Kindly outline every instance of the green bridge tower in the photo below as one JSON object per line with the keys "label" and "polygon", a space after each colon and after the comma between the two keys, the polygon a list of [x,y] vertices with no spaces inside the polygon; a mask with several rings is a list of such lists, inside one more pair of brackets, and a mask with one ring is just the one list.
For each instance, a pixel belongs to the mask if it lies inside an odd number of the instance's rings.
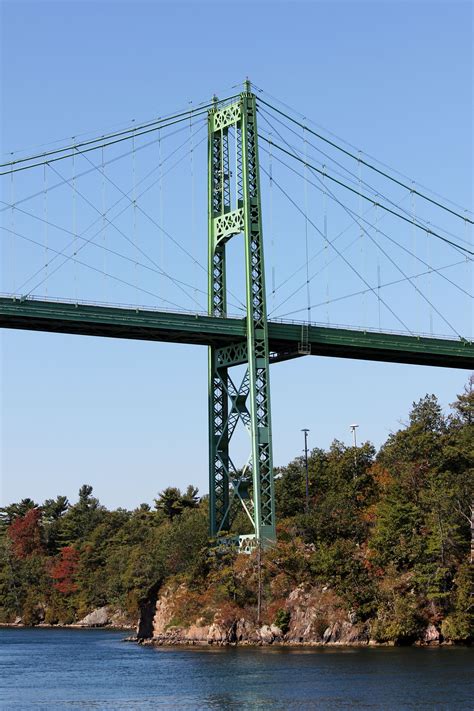
{"label": "green bridge tower", "polygon": [[[240,549],[247,550],[258,543],[266,547],[276,540],[270,401],[269,355],[262,230],[257,133],[256,99],[250,88],[250,82],[246,82],[244,91],[236,102],[220,107],[216,98],[208,118],[208,180],[208,247],[209,265],[208,304],[209,315],[222,318],[227,315],[226,244],[234,235],[243,234],[245,246],[246,317],[246,339],[224,347],[209,346],[209,401],[210,535],[214,537],[229,530],[236,502],[240,502],[253,525],[253,534],[238,537]],[[243,470],[237,470],[232,461],[230,443],[239,420],[249,432],[251,444],[250,455]],[[242,382],[236,386],[230,372],[233,367],[245,364],[246,368]],[[232,147],[235,151],[235,175],[231,174],[230,158]]]}

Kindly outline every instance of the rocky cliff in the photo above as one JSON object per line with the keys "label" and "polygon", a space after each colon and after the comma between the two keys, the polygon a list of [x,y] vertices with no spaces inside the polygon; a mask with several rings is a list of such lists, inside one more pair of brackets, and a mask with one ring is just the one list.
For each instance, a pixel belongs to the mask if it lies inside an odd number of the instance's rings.
{"label": "rocky cliff", "polygon": [[[276,644],[299,645],[334,645],[361,646],[378,644],[371,637],[371,626],[369,622],[358,621],[355,614],[347,611],[332,590],[314,587],[306,590],[301,586],[294,589],[276,610],[274,604],[264,611],[258,621],[255,609],[245,609],[225,603],[213,610],[208,608],[200,595],[189,590],[185,585],[167,585],[156,597],[153,605],[149,599],[147,606],[143,608],[137,636],[140,643],[158,645],[267,645]],[[441,641],[439,633],[434,625],[430,625],[420,643],[436,645]]]}

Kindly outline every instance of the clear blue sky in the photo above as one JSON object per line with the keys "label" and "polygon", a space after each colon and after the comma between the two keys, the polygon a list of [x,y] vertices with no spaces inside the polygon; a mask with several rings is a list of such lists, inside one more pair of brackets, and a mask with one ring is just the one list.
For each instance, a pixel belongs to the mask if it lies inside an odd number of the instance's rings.
{"label": "clear blue sky", "polygon": [[[225,91],[246,77],[348,141],[462,205],[472,209],[472,86],[473,7],[471,2],[178,2],[3,2],[1,82],[3,114],[2,153],[30,148],[62,138],[156,116]],[[169,485],[197,484],[203,494],[207,491],[207,354],[203,348],[22,332],[3,332],[1,341],[2,381],[1,477],[3,503],[29,496],[39,501],[63,492],[73,500],[81,483],[89,482],[106,505],[133,507]],[[412,401],[434,391],[445,408],[462,389],[470,373],[462,371],[308,357],[273,367],[272,384],[275,464],[284,464],[302,451],[301,427],[310,427],[310,445],[327,447],[334,437],[350,444],[349,424],[358,422],[360,438],[378,445],[406,418]],[[8,269],[4,262],[1,291],[7,291]],[[204,260],[207,236],[204,231],[198,235]],[[168,212],[177,207],[176,195],[165,208]],[[195,207],[205,216],[205,201]]]}

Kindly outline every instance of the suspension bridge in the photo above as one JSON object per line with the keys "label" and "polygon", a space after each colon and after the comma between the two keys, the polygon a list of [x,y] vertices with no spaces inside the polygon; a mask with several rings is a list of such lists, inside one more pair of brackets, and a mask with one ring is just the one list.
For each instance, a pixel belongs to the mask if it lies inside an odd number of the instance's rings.
{"label": "suspension bridge", "polygon": [[[52,144],[34,152],[17,151],[0,165],[4,276],[0,307],[1,328],[191,344],[209,348],[209,484],[210,536],[227,534],[239,509],[246,511],[253,533],[233,532],[234,540],[246,551],[259,541],[266,546],[276,539],[270,394],[270,364],[307,356],[326,356],[466,369],[474,369],[473,312],[473,213],[358,150],[247,81],[242,90],[148,121],[132,123],[98,135],[88,134]],[[250,454],[243,463],[234,455],[235,431],[245,429],[250,437]]]}

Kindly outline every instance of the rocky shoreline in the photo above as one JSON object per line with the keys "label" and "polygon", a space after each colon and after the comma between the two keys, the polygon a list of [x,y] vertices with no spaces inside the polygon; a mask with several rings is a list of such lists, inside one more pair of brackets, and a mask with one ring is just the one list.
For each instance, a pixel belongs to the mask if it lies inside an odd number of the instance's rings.
{"label": "rocky shoreline", "polygon": [[[235,647],[239,646],[254,647],[264,647],[268,646],[283,647],[313,647],[317,648],[332,647],[390,647],[397,646],[394,641],[380,642],[370,638],[368,627],[352,625],[348,622],[341,625],[337,623],[325,630],[322,638],[307,638],[301,637],[296,639],[291,635],[283,634],[281,629],[273,625],[265,625],[255,628],[250,627],[246,620],[242,619],[235,622],[227,628],[214,624],[209,627],[199,627],[194,625],[187,629],[175,629],[149,638],[129,637],[127,641],[136,641],[139,645],[156,647],[169,646],[200,646]],[[427,629],[423,639],[414,641],[411,646],[425,647],[453,646],[452,642],[441,640],[436,628],[430,625]]]}
{"label": "rocky shoreline", "polygon": [[[121,610],[108,606],[97,608],[76,622],[51,624],[41,620],[34,627],[52,629],[106,629],[132,633],[123,640],[146,646],[161,647],[165,646],[268,647],[384,647],[402,645],[424,647],[455,646],[452,641],[444,639],[438,626],[429,622],[416,638],[400,640],[386,640],[376,639],[373,633],[377,622],[373,620],[360,621],[354,612],[348,612],[329,588],[316,588],[306,589],[302,586],[295,588],[284,601],[284,607],[273,613],[274,622],[257,620],[255,610],[222,605],[212,608],[194,606],[194,613],[185,615],[184,611],[190,599],[190,592],[185,584],[153,589],[150,597],[143,603],[138,625]],[[10,623],[0,623],[0,627],[11,628],[31,627],[18,618]]]}
{"label": "rocky shoreline", "polygon": [[[339,648],[343,649],[348,648],[383,648],[400,646],[393,642],[378,642],[374,640],[370,640],[366,643],[330,642],[305,641],[303,642],[290,642],[283,639],[269,643],[264,641],[254,642],[244,640],[232,642],[218,642],[206,640],[190,640],[184,637],[159,637],[145,640],[130,636],[123,641],[138,643],[140,646],[162,647],[207,647],[212,646],[225,648],[244,647],[258,648],[262,647],[285,648]],[[421,648],[446,647],[465,646],[448,641],[443,641],[436,644],[417,642],[412,645]]]}
{"label": "rocky shoreline", "polygon": [[0,628],[23,628],[34,627],[52,629],[58,628],[63,629],[112,629],[128,631],[137,629],[136,623],[127,619],[125,614],[120,610],[105,606],[92,611],[80,620],[74,623],[66,623],[59,621],[54,624],[41,621],[33,625],[23,623],[21,617],[16,618],[13,622],[0,622]]}
{"label": "rocky shoreline", "polygon": [[245,610],[224,606],[214,610],[202,609],[182,620],[185,601],[189,599],[189,592],[184,585],[162,589],[154,601],[150,600],[143,608],[135,639],[140,645],[159,646],[251,646],[362,647],[393,646],[400,644],[419,646],[452,646],[452,642],[443,639],[439,627],[429,622],[417,638],[394,641],[376,639],[373,633],[374,621],[360,621],[353,612],[348,612],[330,590],[313,588],[308,591],[299,586],[289,594],[279,615],[280,623],[260,622],[256,619],[254,610]]}

